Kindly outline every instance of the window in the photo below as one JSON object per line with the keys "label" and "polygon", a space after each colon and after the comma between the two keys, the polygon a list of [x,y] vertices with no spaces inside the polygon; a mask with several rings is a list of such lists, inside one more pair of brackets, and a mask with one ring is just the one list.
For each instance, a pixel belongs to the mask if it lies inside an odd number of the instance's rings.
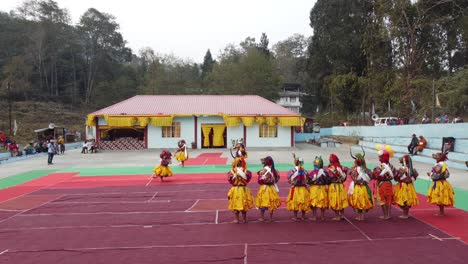
{"label": "window", "polygon": [[292,103],[295,103],[297,99],[296,97],[291,97],[290,100]]}
{"label": "window", "polygon": [[173,121],[172,126],[163,126],[162,129],[162,137],[165,138],[176,138],[180,137],[181,127],[180,122],[174,122]]}
{"label": "window", "polygon": [[259,136],[260,138],[271,137],[269,138],[277,137],[277,126],[269,126],[265,124],[259,126]]}

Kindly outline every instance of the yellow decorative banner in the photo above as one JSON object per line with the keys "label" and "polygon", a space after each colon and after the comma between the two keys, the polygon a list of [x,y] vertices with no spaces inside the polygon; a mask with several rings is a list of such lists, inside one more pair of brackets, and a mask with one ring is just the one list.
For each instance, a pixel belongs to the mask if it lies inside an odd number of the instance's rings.
{"label": "yellow decorative banner", "polygon": [[240,117],[233,117],[225,115],[223,118],[224,118],[224,123],[225,121],[226,126],[231,127],[235,126],[239,126],[241,120]]}
{"label": "yellow decorative banner", "polygon": [[248,126],[252,126],[255,120],[255,117],[241,117],[242,122],[244,125],[245,126],[250,127]]}
{"label": "yellow decorative banner", "polygon": [[96,126],[95,116],[93,115],[88,115],[87,118],[86,125],[89,126]]}
{"label": "yellow decorative banner", "polygon": [[137,118],[139,125],[139,126],[146,127],[148,125],[150,118],[148,117],[137,117]]}
{"label": "yellow decorative banner", "polygon": [[278,117],[278,125],[283,126],[302,126],[303,122],[303,118],[301,117]]}
{"label": "yellow decorative banner", "polygon": [[256,117],[255,121],[256,121],[259,126],[265,123],[266,122],[264,117]]}
{"label": "yellow decorative banner", "polygon": [[135,125],[136,121],[137,121],[135,117],[114,117],[110,116],[107,120],[107,125],[111,127],[130,127]]}
{"label": "yellow decorative banner", "polygon": [[275,117],[268,117],[264,118],[266,119],[266,124],[269,126],[275,126],[277,123],[277,118]]}
{"label": "yellow decorative banner", "polygon": [[150,119],[151,125],[156,126],[172,126],[173,121],[173,117],[171,116],[163,116],[161,117],[151,117]]}

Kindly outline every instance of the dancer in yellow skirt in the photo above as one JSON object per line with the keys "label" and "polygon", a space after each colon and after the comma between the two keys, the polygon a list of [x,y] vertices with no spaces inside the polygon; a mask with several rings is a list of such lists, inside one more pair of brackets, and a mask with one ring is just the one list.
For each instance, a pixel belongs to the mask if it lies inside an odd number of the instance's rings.
{"label": "dancer in yellow skirt", "polygon": [[176,160],[179,161],[181,166],[184,167],[184,163],[188,158],[188,154],[185,140],[181,140],[176,144],[178,144],[178,148],[175,154]]}
{"label": "dancer in yellow skirt", "polygon": [[316,156],[314,162],[314,170],[310,171],[308,175],[308,183],[310,186],[309,191],[310,195],[310,199],[312,211],[313,216],[312,216],[311,220],[317,220],[317,210],[319,207],[321,212],[320,216],[320,220],[325,220],[325,210],[329,207],[328,196],[328,190],[327,186],[328,182],[328,176],[323,168],[323,161],[321,156],[319,157]]}
{"label": "dancer in yellow skirt", "polygon": [[269,156],[268,156],[261,160],[262,164],[265,165],[263,169],[257,172],[258,176],[258,184],[261,184],[257,194],[255,202],[256,207],[260,209],[261,215],[259,221],[263,222],[265,220],[264,215],[266,210],[270,210],[270,222],[274,221],[273,220],[273,214],[276,209],[281,205],[281,201],[279,195],[279,190],[276,184],[280,178],[279,172],[275,168],[273,159]]}
{"label": "dancer in yellow skirt", "polygon": [[228,173],[228,181],[232,186],[228,193],[229,204],[228,207],[229,210],[234,212],[235,218],[234,223],[239,223],[239,213],[242,212],[243,223],[247,223],[247,211],[253,207],[253,197],[250,190],[247,186],[247,183],[250,182],[252,176],[251,172],[246,169],[246,164],[244,158],[235,158],[232,164],[232,169]]}
{"label": "dancer in yellow skirt", "polygon": [[372,172],[367,168],[365,160],[365,151],[363,155],[359,153],[354,157],[351,152],[351,157],[355,160],[353,167],[349,171],[349,175],[353,181],[350,185],[348,190],[349,198],[349,202],[352,207],[357,211],[357,216],[355,219],[360,221],[364,220],[364,214],[370,209],[374,208],[373,196],[368,184],[371,179]]}
{"label": "dancer in yellow skirt", "polygon": [[162,182],[164,177],[169,177],[173,175],[172,171],[169,166],[172,162],[172,153],[167,150],[163,150],[160,155],[160,164],[156,166],[153,170],[153,174],[152,176],[153,178],[160,177],[160,181]]}
{"label": "dancer in yellow skirt", "polygon": [[432,157],[436,160],[436,164],[432,167],[432,171],[427,175],[431,177],[433,182],[430,187],[428,191],[428,203],[435,204],[439,207],[439,211],[435,216],[444,216],[445,212],[444,210],[445,206],[453,206],[455,202],[454,195],[454,191],[450,183],[446,180],[450,174],[445,161],[448,159],[447,156],[448,152],[433,154]]}
{"label": "dancer in yellow skirt", "polygon": [[298,212],[301,211],[302,215],[300,220],[305,220],[305,214],[310,211],[310,194],[307,188],[306,181],[307,173],[304,168],[304,162],[301,158],[297,158],[293,154],[295,167],[288,172],[288,181],[291,186],[287,198],[287,209],[294,212],[294,217],[292,218],[294,221],[298,221]]}
{"label": "dancer in yellow skirt", "polygon": [[403,214],[398,217],[406,219],[409,218],[409,212],[410,208],[419,204],[418,197],[413,183],[416,179],[418,177],[418,173],[414,167],[413,169],[412,160],[408,154],[399,159],[402,166],[397,172],[394,179],[397,183],[394,189],[394,203],[398,205],[403,211]]}
{"label": "dancer in yellow skirt", "polygon": [[344,209],[348,207],[348,202],[347,191],[343,183],[346,181],[347,176],[346,174],[348,169],[340,164],[339,158],[334,154],[330,154],[329,159],[329,164],[326,169],[326,172],[329,178],[330,182],[328,189],[328,196],[329,206],[335,213],[335,217],[331,219],[337,221],[344,219]]}

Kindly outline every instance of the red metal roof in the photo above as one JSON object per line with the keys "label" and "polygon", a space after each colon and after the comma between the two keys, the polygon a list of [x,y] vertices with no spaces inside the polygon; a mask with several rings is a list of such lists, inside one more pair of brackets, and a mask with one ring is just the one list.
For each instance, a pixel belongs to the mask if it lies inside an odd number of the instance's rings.
{"label": "red metal roof", "polygon": [[177,114],[182,115],[186,114],[193,115],[217,115],[221,114],[234,115],[273,115],[278,116],[282,115],[289,116],[299,116],[299,114],[293,112],[281,106],[262,97],[254,95],[138,95],[90,114],[92,115],[119,115],[123,114],[130,115],[153,115],[157,114],[168,115]]}

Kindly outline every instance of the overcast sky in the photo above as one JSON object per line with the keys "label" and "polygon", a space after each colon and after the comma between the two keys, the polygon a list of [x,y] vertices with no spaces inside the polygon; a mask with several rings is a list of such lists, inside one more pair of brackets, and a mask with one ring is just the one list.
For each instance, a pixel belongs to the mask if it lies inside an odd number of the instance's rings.
{"label": "overcast sky", "polygon": [[[209,48],[214,56],[229,43],[238,44],[248,36],[254,37],[259,40],[262,32],[266,33],[270,41],[270,46],[278,41],[283,40],[295,33],[299,33],[309,37],[313,33],[309,25],[309,13],[316,0],[193,0],[55,0],[61,8],[66,8],[70,12],[73,23],[77,23],[80,17],[88,8],[93,7],[100,11],[112,14],[120,25],[120,30],[129,47],[136,53],[143,47],[150,47],[160,53],[174,53],[177,57],[188,58],[196,62],[202,62],[205,52]],[[23,0],[0,0],[0,10],[7,12],[16,8]]]}

